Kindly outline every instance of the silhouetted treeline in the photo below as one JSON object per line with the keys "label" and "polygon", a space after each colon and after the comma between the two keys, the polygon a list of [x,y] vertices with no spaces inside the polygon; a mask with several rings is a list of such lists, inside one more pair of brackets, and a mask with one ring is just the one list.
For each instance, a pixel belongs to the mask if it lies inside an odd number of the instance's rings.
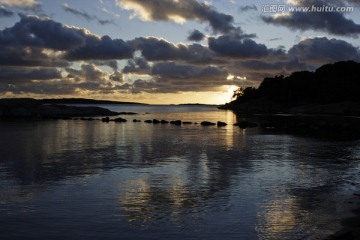
{"label": "silhouetted treeline", "polygon": [[[270,104],[279,106],[274,109],[287,110],[296,107],[313,104],[323,105],[344,102],[360,102],[360,63],[352,61],[346,61],[344,62],[339,62],[322,66],[314,72],[305,71],[295,72],[286,77],[282,76],[277,76],[269,78],[265,78],[257,89],[253,88],[238,89],[234,94],[235,100],[229,103],[225,104],[224,108],[236,110],[247,105],[247,109],[254,109],[248,105],[261,105],[266,109]],[[261,106],[255,109],[261,112]]]}

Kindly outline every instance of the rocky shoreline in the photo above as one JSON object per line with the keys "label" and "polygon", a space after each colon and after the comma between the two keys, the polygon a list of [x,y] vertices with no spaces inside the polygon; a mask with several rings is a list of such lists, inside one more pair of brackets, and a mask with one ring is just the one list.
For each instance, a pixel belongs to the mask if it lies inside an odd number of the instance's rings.
{"label": "rocky shoreline", "polygon": [[315,115],[322,115],[345,116],[360,116],[360,102],[349,102],[351,101],[334,103],[324,104],[309,104],[292,107],[282,103],[278,103],[270,100],[266,98],[262,98],[253,100],[237,105],[229,103],[221,106],[220,105],[219,109],[230,110],[243,114],[277,114],[281,113],[286,114],[292,114]]}
{"label": "rocky shoreline", "polygon": [[107,109],[98,107],[72,106],[53,104],[42,104],[40,100],[38,100],[27,98],[20,98],[16,99],[0,99],[0,118],[6,119],[15,118],[26,118],[30,119],[55,118],[78,117],[105,116],[112,116],[120,114]]}
{"label": "rocky shoreline", "polygon": [[305,115],[283,114],[279,114],[277,115],[254,115],[253,117],[258,121],[261,128],[266,131],[270,131],[281,132],[304,136],[315,137],[321,137],[337,139],[352,140],[360,139],[360,117],[326,115]]}
{"label": "rocky shoreline", "polygon": [[[244,128],[260,127],[263,131],[279,133],[286,133],[305,136],[316,137],[322,137],[338,139],[351,140],[360,139],[360,117],[337,115],[304,114],[300,108],[296,114],[243,114],[237,113],[238,117],[238,122],[233,125]],[[134,115],[137,113],[129,112],[115,112],[104,108],[92,106],[73,106],[53,104],[42,104],[39,100],[22,98],[20,99],[0,99],[0,119],[77,119],[90,121],[93,120],[102,120],[101,117],[108,117],[105,122],[125,122],[128,120],[119,118],[114,119],[110,119],[109,116],[126,115]],[[198,123],[188,121],[174,120],[173,121],[167,120],[149,119],[144,121],[145,123],[162,124],[168,123],[178,125],[198,124],[204,126],[215,126],[222,127],[228,124],[220,121],[216,122],[203,121]],[[140,122],[140,119],[133,119],[132,122]]]}

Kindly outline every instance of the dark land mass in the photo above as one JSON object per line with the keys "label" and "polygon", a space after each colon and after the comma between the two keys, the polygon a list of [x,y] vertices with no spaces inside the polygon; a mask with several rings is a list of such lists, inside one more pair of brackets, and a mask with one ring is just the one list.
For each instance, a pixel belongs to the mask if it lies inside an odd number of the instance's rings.
{"label": "dark land mass", "polygon": [[234,100],[220,107],[222,109],[227,109],[232,110],[243,118],[256,116],[256,120],[262,128],[272,130],[278,130],[290,133],[320,137],[328,137],[342,139],[360,139],[360,63],[352,61],[345,61],[322,66],[313,72],[306,71],[296,72],[287,77],[281,76],[270,77],[264,79],[258,88],[240,88],[234,92]]}
{"label": "dark land mass", "polygon": [[345,61],[322,66],[313,72],[306,71],[296,72],[287,77],[281,76],[270,77],[264,79],[258,88],[251,88],[239,89],[233,93],[235,100],[220,107],[220,108],[233,110],[245,114],[271,114],[282,113],[305,114],[352,116],[360,116],[360,63],[352,61]]}
{"label": "dark land mass", "polygon": [[144,105],[148,105],[143,103],[129,102],[114,101],[106,100],[99,100],[80,98],[61,98],[59,99],[45,99],[37,100],[41,103],[46,104],[125,104]]}
{"label": "dark land mass", "polygon": [[[220,107],[222,109],[227,109],[232,110],[237,113],[240,119],[244,122],[243,125],[247,125],[253,121],[257,122],[261,128],[267,131],[279,133],[283,132],[314,137],[324,137],[333,139],[356,140],[360,139],[360,63],[352,61],[345,61],[325,65],[312,72],[307,71],[295,72],[286,77],[282,76],[277,76],[264,79],[258,88],[241,88],[234,92],[234,96],[235,100]],[[341,240],[360,239],[360,203],[358,199],[360,194],[354,193],[354,197],[356,197],[357,207],[354,211],[354,215],[345,219],[341,222],[344,227],[342,230],[327,238],[327,240]]]}
{"label": "dark land mass", "polygon": [[209,104],[193,103],[186,103],[184,104],[172,104],[170,105],[183,106],[206,106],[213,107],[217,107],[220,105],[213,104]]}
{"label": "dark land mass", "polygon": [[70,106],[55,104],[43,104],[41,100],[37,100],[28,98],[12,98],[8,99],[0,99],[0,119],[23,118],[31,118],[35,119],[42,118],[53,118],[76,117],[103,116],[112,116],[119,114],[104,108],[89,106],[84,107],[74,106]]}

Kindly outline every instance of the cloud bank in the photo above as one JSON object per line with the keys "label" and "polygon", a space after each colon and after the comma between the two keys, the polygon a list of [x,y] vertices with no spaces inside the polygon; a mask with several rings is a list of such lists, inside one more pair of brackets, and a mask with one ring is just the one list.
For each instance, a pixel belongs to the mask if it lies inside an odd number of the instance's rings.
{"label": "cloud bank", "polygon": [[[41,17],[19,14],[19,20],[12,26],[0,30],[0,94],[45,94],[81,96],[86,95],[137,93],[171,93],[219,91],[230,85],[255,86],[265,77],[282,74],[286,75],[299,70],[312,70],[325,63],[346,60],[360,61],[359,48],[344,40],[322,37],[304,38],[287,49],[281,48],[272,48],[258,41],[255,34],[246,34],[236,27],[232,16],[222,13],[206,3],[193,0],[183,1],[161,0],[117,0],[117,5],[132,12],[133,16],[146,21],[173,21],[178,22],[195,21],[209,25],[213,31],[206,36],[200,30],[190,30],[187,38],[191,43],[174,43],[160,37],[142,36],[127,40],[106,35],[99,36],[84,28],[65,25],[48,17]],[[328,32],[334,35],[357,36],[357,24],[348,19],[341,13],[330,15],[305,15],[292,13],[293,14],[262,17],[262,21],[301,30],[319,30]],[[5,5],[0,8],[0,17],[15,17],[14,8],[38,6],[42,4],[35,1],[1,1]],[[63,4],[62,10],[89,21],[101,21],[94,15]],[[244,6],[240,11],[254,10],[254,6]],[[319,0],[305,0],[306,3],[323,3]],[[292,1],[299,6],[303,1]],[[333,26],[327,26],[331,23],[337,24],[337,29]],[[345,1],[341,4],[350,4],[351,1]]]}
{"label": "cloud bank", "polygon": [[234,26],[234,20],[233,16],[219,12],[209,5],[195,0],[178,1],[168,0],[117,0],[118,6],[133,12],[133,17],[138,17],[145,21],[173,21],[179,23],[183,23],[189,20],[194,20],[202,22],[207,22],[211,27],[215,33],[227,33],[237,29]]}

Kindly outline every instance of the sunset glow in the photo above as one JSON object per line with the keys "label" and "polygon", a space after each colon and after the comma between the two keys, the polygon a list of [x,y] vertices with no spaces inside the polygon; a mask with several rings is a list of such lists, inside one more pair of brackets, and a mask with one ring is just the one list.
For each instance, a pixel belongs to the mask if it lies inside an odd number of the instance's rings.
{"label": "sunset glow", "polygon": [[[239,87],[257,87],[264,77],[290,74],[295,71],[313,70],[324,64],[339,61],[360,59],[358,37],[360,33],[360,16],[354,12],[342,12],[310,14],[303,9],[292,11],[293,7],[314,6],[314,1],[279,1],[272,3],[265,0],[255,2],[249,1],[210,1],[194,0],[182,1],[166,0],[162,1],[154,0],[145,1],[135,0],[83,0],[74,2],[42,0],[30,0],[22,1],[0,0],[0,97],[67,98],[76,97],[151,103],[200,103],[223,104],[231,100],[232,92]],[[343,1],[339,5],[353,7],[353,1]]]}

